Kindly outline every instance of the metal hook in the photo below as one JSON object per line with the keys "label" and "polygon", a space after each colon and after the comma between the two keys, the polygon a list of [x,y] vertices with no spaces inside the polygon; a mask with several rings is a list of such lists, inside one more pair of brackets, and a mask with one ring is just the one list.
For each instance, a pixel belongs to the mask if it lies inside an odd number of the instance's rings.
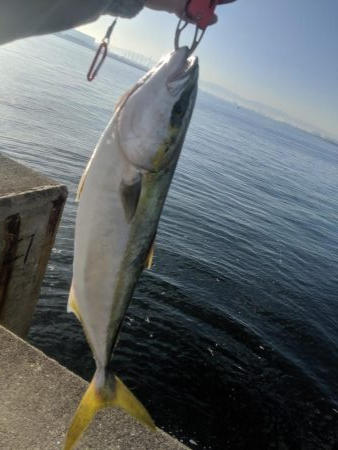
{"label": "metal hook", "polygon": [[115,18],[112,24],[108,27],[104,40],[108,41],[107,42],[108,45],[109,43],[110,37],[116,24],[117,20],[117,18]]}
{"label": "metal hook", "polygon": [[[205,30],[205,29],[201,30],[196,24],[195,29],[195,31],[193,40],[191,45],[189,48],[189,55],[193,53],[197,47],[201,40],[204,34]],[[175,34],[175,41],[174,39],[175,50],[178,50],[179,46],[179,42],[181,33],[186,27],[189,23],[189,22],[183,19],[180,19],[177,26]]]}

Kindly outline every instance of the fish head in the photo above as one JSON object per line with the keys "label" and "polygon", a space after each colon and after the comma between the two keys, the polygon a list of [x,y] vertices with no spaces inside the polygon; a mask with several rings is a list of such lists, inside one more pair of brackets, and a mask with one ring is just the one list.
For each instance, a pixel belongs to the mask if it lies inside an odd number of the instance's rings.
{"label": "fish head", "polygon": [[190,120],[193,110],[197,91],[198,69],[198,59],[194,56],[189,56],[189,51],[187,47],[182,47],[170,53],[161,59],[158,64],[145,75],[118,104],[116,113],[117,117],[117,131],[121,149],[128,161],[141,170],[149,172],[157,172],[169,166],[172,162],[177,160]]}

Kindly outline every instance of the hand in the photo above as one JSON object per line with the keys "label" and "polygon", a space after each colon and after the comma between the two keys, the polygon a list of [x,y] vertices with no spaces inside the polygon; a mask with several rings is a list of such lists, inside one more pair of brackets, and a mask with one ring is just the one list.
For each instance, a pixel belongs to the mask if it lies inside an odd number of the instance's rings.
{"label": "hand", "polygon": [[185,11],[186,4],[186,0],[146,0],[145,4],[144,5],[149,8],[155,10],[160,10],[175,14],[180,18],[182,17]]}
{"label": "hand", "polygon": [[[166,11],[167,12],[176,14],[177,17],[186,19],[184,16],[185,11],[187,2],[187,0],[146,0],[145,6],[151,9],[158,10]],[[220,5],[230,3],[236,0],[219,0],[218,3]],[[211,24],[217,23],[217,16],[218,15],[214,14]],[[205,0],[208,1],[210,0]]]}

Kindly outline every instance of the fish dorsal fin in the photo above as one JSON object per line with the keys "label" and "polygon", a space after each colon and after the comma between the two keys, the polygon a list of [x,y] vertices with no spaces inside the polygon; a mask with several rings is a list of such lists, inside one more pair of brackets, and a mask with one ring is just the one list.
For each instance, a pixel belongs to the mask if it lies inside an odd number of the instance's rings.
{"label": "fish dorsal fin", "polygon": [[128,224],[132,219],[136,211],[140,196],[142,183],[142,177],[140,173],[136,178],[131,181],[131,182],[123,180],[120,185],[120,195],[124,210],[126,221],[127,219]]}
{"label": "fish dorsal fin", "polygon": [[144,269],[151,269],[153,261],[154,256],[154,252],[155,242],[156,234],[149,247],[148,251],[144,264]]}

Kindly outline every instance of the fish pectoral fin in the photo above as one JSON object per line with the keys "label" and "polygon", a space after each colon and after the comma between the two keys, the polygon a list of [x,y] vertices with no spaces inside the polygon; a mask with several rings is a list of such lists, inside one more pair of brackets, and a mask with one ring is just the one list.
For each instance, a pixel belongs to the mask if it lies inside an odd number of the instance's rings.
{"label": "fish pectoral fin", "polygon": [[82,435],[85,430],[89,425],[98,411],[104,408],[111,406],[119,407],[126,411],[140,422],[155,431],[156,429],[155,425],[146,409],[144,407],[118,377],[114,376],[110,379],[108,378],[102,388],[98,389],[96,385],[96,378],[95,375],[83,397],[76,411],[71,424],[67,433],[64,450],[72,450]]}
{"label": "fish pectoral fin", "polygon": [[142,177],[140,173],[132,182],[127,182],[123,179],[120,185],[120,195],[126,219],[128,223],[132,220],[137,208],[140,196],[142,183]]}
{"label": "fish pectoral fin", "polygon": [[148,251],[144,264],[144,269],[151,269],[153,261],[154,255],[155,244],[155,240],[156,236],[155,236],[152,241],[148,250]]}
{"label": "fish pectoral fin", "polygon": [[73,283],[72,283],[69,295],[67,307],[67,312],[73,312],[79,321],[82,322],[80,313],[77,301],[74,290],[73,285]]}

